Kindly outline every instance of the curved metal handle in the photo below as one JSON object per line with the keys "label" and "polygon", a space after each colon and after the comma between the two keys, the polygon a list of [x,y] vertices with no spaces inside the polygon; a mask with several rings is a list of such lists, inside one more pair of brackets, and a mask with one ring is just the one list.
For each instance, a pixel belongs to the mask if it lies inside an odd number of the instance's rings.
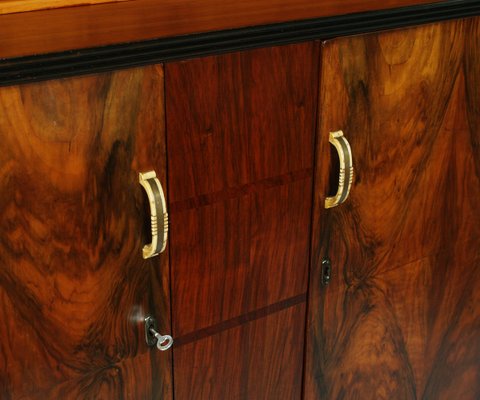
{"label": "curved metal handle", "polygon": [[332,197],[327,197],[325,200],[325,208],[331,208],[340,205],[347,199],[353,182],[354,174],[353,161],[351,148],[349,143],[344,136],[343,131],[340,130],[335,132],[330,132],[329,137],[329,141],[337,150],[340,162],[340,168],[338,188],[337,193]]}
{"label": "curved metal handle", "polygon": [[168,216],[165,198],[162,187],[158,179],[157,179],[155,171],[147,171],[149,172],[139,173],[139,182],[146,192],[149,200],[151,219],[151,228],[152,242],[144,246],[142,250],[143,257],[144,259],[152,257],[164,251],[166,247],[168,232]]}

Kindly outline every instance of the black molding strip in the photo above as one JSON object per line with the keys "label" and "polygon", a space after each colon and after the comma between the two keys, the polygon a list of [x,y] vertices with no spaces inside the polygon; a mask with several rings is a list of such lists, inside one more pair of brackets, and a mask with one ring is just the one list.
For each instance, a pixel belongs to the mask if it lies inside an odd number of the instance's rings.
{"label": "black molding strip", "polygon": [[82,50],[6,59],[0,60],[0,86],[16,84],[84,74],[101,72],[144,65],[269,46],[293,43],[316,39],[324,40],[347,35],[367,33],[452,19],[480,15],[480,0],[450,0],[444,2],[382,10],[268,25],[205,33],[86,49]]}

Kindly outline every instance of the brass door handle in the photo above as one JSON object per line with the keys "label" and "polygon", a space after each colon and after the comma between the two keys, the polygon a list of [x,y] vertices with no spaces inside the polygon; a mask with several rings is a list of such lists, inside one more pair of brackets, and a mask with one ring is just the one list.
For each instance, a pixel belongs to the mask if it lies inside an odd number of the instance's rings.
{"label": "brass door handle", "polygon": [[330,132],[329,137],[329,141],[337,150],[340,162],[340,167],[338,187],[337,193],[332,197],[327,197],[325,200],[325,208],[331,208],[342,204],[348,197],[353,182],[354,174],[352,151],[348,141],[344,136],[343,131],[340,130],[335,132]]}
{"label": "brass door handle", "polygon": [[139,182],[146,192],[149,200],[151,219],[151,230],[152,242],[143,246],[142,253],[144,259],[152,257],[164,251],[166,247],[168,232],[168,216],[165,198],[162,187],[158,179],[157,179],[155,171],[147,171],[149,172],[139,173]]}

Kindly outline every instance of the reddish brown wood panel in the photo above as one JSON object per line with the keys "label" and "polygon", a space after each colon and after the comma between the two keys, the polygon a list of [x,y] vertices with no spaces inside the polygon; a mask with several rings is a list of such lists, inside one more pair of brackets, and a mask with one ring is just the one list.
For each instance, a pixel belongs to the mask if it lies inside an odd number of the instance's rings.
{"label": "reddish brown wood panel", "polygon": [[142,260],[141,249],[148,239],[144,233],[149,210],[144,203],[144,193],[138,182],[138,171],[155,169],[164,183],[166,178],[164,127],[163,69],[159,65],[146,68],[0,89],[0,215],[0,320],[0,393],[7,398],[63,399],[72,398],[171,398],[171,353],[161,353],[146,347],[142,319],[147,313],[156,317],[163,332],[170,332],[168,254],[146,261]]}
{"label": "reddish brown wood panel", "polygon": [[[223,322],[271,305],[290,300],[306,293],[309,250],[316,94],[319,51],[318,42],[257,50],[166,65],[167,138],[171,235],[172,309],[175,336],[182,342],[184,336],[193,337],[199,329],[209,329]],[[233,353],[212,349],[212,354],[204,353],[204,362],[234,366],[259,356],[246,349],[240,361]],[[200,379],[193,363],[179,363],[174,351],[175,376],[190,377],[192,388],[178,390],[180,395],[185,390],[199,391]],[[225,371],[223,380],[217,382],[225,387],[232,385],[237,378]],[[265,341],[265,358],[276,344],[274,337],[266,336]],[[304,330],[303,321],[288,327],[302,337]],[[261,381],[267,376],[259,374],[256,385],[270,386],[273,382]],[[303,341],[286,344],[295,347],[295,351],[303,352]],[[243,392],[237,392],[236,398],[245,398]],[[213,395],[227,389],[216,388]],[[231,347],[236,345],[232,336]]]}
{"label": "reddish brown wood panel", "polygon": [[376,0],[325,0],[318,2],[307,0],[249,0],[235,1],[213,0],[136,0],[116,3],[83,6],[4,15],[0,16],[0,58],[4,58],[92,47],[116,43],[139,41],[157,38],[258,25],[381,9],[385,9],[418,4],[434,3],[439,0],[385,0],[380,3]]}
{"label": "reddish brown wood panel", "polygon": [[303,356],[303,352],[298,350],[303,348],[304,338],[305,303],[219,333],[196,342],[181,346],[175,350],[175,399],[242,399],[249,400],[300,399]]}
{"label": "reddish brown wood panel", "polygon": [[[246,194],[253,190],[264,180],[274,178],[279,181],[268,186],[283,185],[288,178],[276,178],[289,174],[312,169],[314,135],[317,70],[319,51],[319,43],[311,42],[304,44],[268,48],[219,56],[201,58],[166,65],[167,116],[168,136],[170,201],[175,208],[182,201],[182,209],[194,208]],[[305,175],[290,179],[304,179]]]}
{"label": "reddish brown wood panel", "polygon": [[[305,393],[307,399],[368,398],[380,399],[449,398],[474,399],[480,397],[480,314],[478,294],[480,287],[479,263],[480,227],[480,160],[479,141],[480,137],[478,85],[480,74],[479,18],[443,23],[379,34],[340,39],[326,43],[323,50],[318,141],[319,161],[316,170],[316,189],[312,246],[312,267],[308,329]],[[323,203],[328,185],[328,132],[342,129],[351,143],[356,171],[356,180],[347,203],[335,209],[323,210]],[[325,255],[332,259],[333,274],[330,286],[322,286],[320,262]]]}
{"label": "reddish brown wood panel", "polygon": [[311,173],[305,178],[292,183],[262,189],[231,199],[177,213],[171,212],[171,243],[173,306],[173,329],[175,336],[181,336],[257,309],[295,296],[306,292],[308,261],[309,225],[311,198]]}

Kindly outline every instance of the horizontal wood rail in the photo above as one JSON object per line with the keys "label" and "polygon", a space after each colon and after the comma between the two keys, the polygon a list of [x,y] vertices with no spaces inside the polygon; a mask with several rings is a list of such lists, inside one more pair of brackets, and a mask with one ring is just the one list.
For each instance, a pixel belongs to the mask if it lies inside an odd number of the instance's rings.
{"label": "horizontal wood rail", "polygon": [[109,45],[117,43],[134,42],[183,35],[292,21],[407,6],[438,2],[434,0],[385,0],[381,2],[374,0],[324,0],[320,2],[308,0],[245,0],[241,1],[225,0],[136,0],[43,10],[32,12],[0,15],[0,58],[4,58],[47,53]]}
{"label": "horizontal wood rail", "polygon": [[[373,11],[268,25],[190,35],[80,50],[74,50],[65,52],[0,60],[0,86],[108,71],[118,69],[191,58],[268,46],[286,44],[311,40],[324,40],[347,35],[351,35],[422,24],[457,18],[480,15],[480,2],[476,0],[456,0],[380,11]],[[0,33],[5,29],[0,15]],[[0,34],[0,55],[2,50]]]}

